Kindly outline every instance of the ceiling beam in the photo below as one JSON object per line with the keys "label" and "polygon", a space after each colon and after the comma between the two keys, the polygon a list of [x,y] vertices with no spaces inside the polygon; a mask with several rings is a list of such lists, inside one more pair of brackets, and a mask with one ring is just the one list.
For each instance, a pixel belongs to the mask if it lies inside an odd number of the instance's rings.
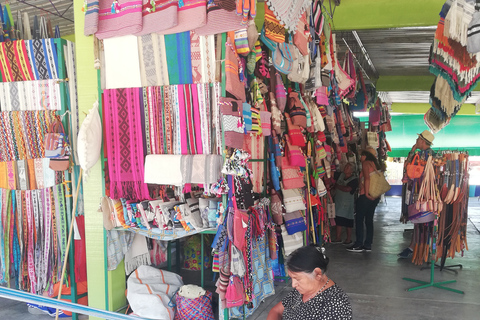
{"label": "ceiling beam", "polygon": [[[429,26],[437,25],[439,20],[439,13],[446,0],[348,0],[342,0],[340,5],[336,8],[333,21],[335,30],[385,29],[390,28]],[[324,2],[328,7],[328,1]]]}

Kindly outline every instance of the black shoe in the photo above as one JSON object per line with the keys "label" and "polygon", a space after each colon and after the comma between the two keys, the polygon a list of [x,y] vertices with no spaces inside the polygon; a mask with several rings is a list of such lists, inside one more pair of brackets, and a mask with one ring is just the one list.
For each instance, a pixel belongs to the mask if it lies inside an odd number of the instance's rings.
{"label": "black shoe", "polygon": [[352,246],[347,248],[347,251],[354,252],[364,252],[364,248],[361,246],[353,246],[355,245]]}
{"label": "black shoe", "polygon": [[363,246],[363,250],[366,252],[371,252],[371,247],[367,247]]}

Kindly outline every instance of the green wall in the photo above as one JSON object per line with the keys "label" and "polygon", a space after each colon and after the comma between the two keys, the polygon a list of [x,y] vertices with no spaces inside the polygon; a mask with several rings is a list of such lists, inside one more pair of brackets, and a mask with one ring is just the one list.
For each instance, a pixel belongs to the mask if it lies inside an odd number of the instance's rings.
{"label": "green wall", "polygon": [[[444,149],[454,149],[467,150],[472,155],[480,155],[480,116],[457,115],[452,119],[450,124],[435,135],[433,150]],[[392,116],[391,125],[392,123],[392,131],[386,133],[387,139],[393,151],[388,153],[390,157],[403,157],[410,151],[417,138],[417,134],[430,129],[424,124],[423,115],[404,115]],[[368,118],[361,118],[361,121],[368,121]]]}

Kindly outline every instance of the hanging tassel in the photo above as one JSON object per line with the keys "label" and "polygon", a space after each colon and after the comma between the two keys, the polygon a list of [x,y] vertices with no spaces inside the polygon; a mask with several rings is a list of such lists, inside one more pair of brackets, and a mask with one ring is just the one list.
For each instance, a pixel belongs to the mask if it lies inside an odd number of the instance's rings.
{"label": "hanging tassel", "polygon": [[112,3],[111,9],[111,13],[119,13],[121,8],[117,0],[114,0]]}
{"label": "hanging tassel", "polygon": [[156,7],[155,0],[150,0],[150,2],[151,8],[149,8],[145,9],[149,12],[154,12],[156,11]]}

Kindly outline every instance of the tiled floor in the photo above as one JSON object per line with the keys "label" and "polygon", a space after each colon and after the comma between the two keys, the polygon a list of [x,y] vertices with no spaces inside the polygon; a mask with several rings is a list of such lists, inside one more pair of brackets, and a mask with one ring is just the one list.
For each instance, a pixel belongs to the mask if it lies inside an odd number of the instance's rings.
{"label": "tiled floor", "polygon": [[[401,224],[398,220],[400,213],[400,199],[389,197],[385,203],[380,203],[375,214],[375,233],[372,253],[349,253],[342,244],[328,244],[326,247],[330,262],[327,274],[348,293],[351,301],[355,320],[370,319],[394,319],[436,320],[449,319],[476,320],[480,318],[480,234],[475,227],[480,228],[480,203],[477,198],[470,198],[468,232],[467,238],[469,249],[463,258],[459,256],[452,260],[447,260],[446,266],[461,263],[464,267],[456,273],[446,270],[434,272],[434,281],[456,280],[456,282],[446,286],[465,291],[464,295],[432,287],[409,292],[405,290],[417,285],[401,278],[407,277],[426,281],[430,280],[430,269],[423,270],[409,261],[398,259],[396,255],[409,244],[412,226]],[[26,304],[0,298],[0,320],[16,319],[35,320],[49,319],[48,316],[28,314]],[[272,306],[279,302],[291,289],[288,283],[276,283],[276,295],[267,299],[249,319],[256,320],[264,320]]]}

